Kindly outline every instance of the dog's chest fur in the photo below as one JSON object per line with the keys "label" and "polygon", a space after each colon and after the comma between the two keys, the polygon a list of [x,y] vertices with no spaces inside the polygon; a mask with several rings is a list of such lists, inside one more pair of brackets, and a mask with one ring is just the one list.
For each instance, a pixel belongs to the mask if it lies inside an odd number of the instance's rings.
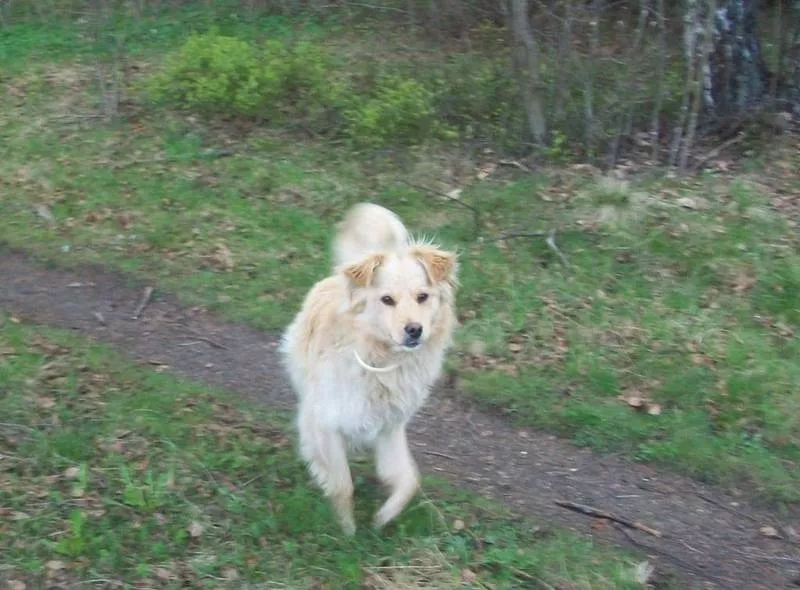
{"label": "dog's chest fur", "polygon": [[330,391],[337,399],[338,404],[331,399],[325,404],[335,415],[331,415],[340,431],[356,446],[370,445],[380,432],[406,423],[419,409],[428,397],[430,389],[438,375],[438,364],[431,363],[431,359],[422,359],[411,356],[395,370],[387,373],[371,373],[354,363],[349,366],[343,381]]}

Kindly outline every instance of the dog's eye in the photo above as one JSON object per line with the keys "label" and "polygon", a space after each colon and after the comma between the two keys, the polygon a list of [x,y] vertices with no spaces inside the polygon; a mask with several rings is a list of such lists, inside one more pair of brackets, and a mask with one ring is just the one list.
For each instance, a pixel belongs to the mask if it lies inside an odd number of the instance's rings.
{"label": "dog's eye", "polygon": [[387,295],[386,295],[382,297],[381,298],[381,302],[388,306],[393,306],[395,305],[395,301],[391,296]]}
{"label": "dog's eye", "polygon": [[429,296],[427,293],[419,293],[417,297],[417,301],[420,305],[421,304],[428,300]]}

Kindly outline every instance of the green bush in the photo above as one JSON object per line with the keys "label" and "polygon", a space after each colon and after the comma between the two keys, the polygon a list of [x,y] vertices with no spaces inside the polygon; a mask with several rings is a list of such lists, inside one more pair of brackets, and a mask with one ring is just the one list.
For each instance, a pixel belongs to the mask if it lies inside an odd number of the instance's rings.
{"label": "green bush", "polygon": [[465,55],[456,57],[433,73],[430,83],[436,94],[436,108],[440,118],[456,128],[468,139],[488,140],[502,144],[511,136],[518,140],[522,123],[519,87],[511,74],[506,56],[490,58],[472,55]]}
{"label": "green bush", "polygon": [[377,147],[394,143],[406,145],[418,144],[433,136],[442,135],[446,130],[436,119],[434,93],[421,83],[409,78],[396,75],[378,76],[375,87],[369,97],[363,100],[354,99],[345,113],[347,134],[359,145],[370,147]]}
{"label": "green bush", "polygon": [[237,38],[212,33],[190,36],[182,48],[168,58],[162,71],[150,78],[149,88],[152,97],[202,114],[243,116],[272,120],[286,116],[301,118],[320,115],[337,106],[337,102],[343,94],[339,85],[330,83],[331,62],[325,54],[310,43],[300,42],[290,46],[274,39],[259,46]]}

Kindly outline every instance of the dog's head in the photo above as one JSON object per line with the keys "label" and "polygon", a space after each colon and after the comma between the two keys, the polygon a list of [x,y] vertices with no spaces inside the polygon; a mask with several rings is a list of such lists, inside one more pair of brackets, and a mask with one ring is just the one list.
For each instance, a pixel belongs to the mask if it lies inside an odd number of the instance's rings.
{"label": "dog's head", "polygon": [[350,283],[351,307],[358,314],[363,326],[372,336],[388,345],[390,349],[411,351],[418,348],[428,340],[437,328],[437,320],[443,305],[452,305],[457,279],[457,258],[455,254],[427,244],[416,244],[399,253],[373,253],[356,263],[347,266],[342,270]]}

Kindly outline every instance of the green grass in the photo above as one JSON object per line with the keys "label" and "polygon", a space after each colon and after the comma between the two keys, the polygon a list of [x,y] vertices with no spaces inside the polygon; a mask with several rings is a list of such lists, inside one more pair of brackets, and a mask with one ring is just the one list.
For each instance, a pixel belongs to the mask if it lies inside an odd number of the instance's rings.
{"label": "green grass", "polygon": [[[0,127],[0,178],[3,194],[0,234],[10,243],[61,264],[102,263],[157,279],[189,302],[207,305],[223,314],[272,331],[285,326],[308,288],[329,270],[328,245],[334,224],[348,205],[367,198],[391,206],[413,229],[435,235],[462,252],[461,328],[451,364],[464,392],[509,414],[509,419],[557,432],[579,444],[665,465],[705,480],[747,488],[769,501],[800,501],[800,260],[796,230],[797,212],[775,212],[768,186],[789,193],[799,186],[786,171],[798,165],[796,155],[774,154],[757,173],[711,176],[691,181],[653,180],[624,185],[568,168],[526,176],[504,166],[482,181],[475,174],[485,163],[468,160],[451,151],[429,148],[395,154],[356,153],[339,144],[305,140],[280,131],[202,120],[135,102],[113,126],[63,115],[96,111],[97,101],[88,67],[75,60],[54,65],[39,60],[7,79]],[[558,244],[571,263],[566,270],[542,238],[493,239],[510,230],[545,231],[559,227]],[[409,186],[406,180],[444,192],[462,187],[461,199],[480,210],[481,227],[476,229],[470,209]],[[624,400],[635,395],[659,406],[658,416],[635,410]],[[57,220],[51,225],[32,211],[44,203]],[[229,158],[208,156],[220,148],[234,152]]]}
{"label": "green grass", "polygon": [[285,417],[239,404],[234,398],[125,362],[114,353],[61,332],[37,329],[7,321],[0,329],[0,486],[0,583],[22,582],[30,588],[104,583],[107,587],[240,587],[251,582],[278,588],[457,588],[466,579],[483,588],[528,587],[538,579],[551,587],[634,588],[632,558],[605,550],[571,534],[532,527],[491,504],[458,491],[437,480],[426,481],[425,491],[385,533],[375,534],[368,525],[382,495],[363,462],[356,470],[359,531],[353,539],[341,535],[327,502],[310,484],[304,468],[296,459],[292,432]]}

